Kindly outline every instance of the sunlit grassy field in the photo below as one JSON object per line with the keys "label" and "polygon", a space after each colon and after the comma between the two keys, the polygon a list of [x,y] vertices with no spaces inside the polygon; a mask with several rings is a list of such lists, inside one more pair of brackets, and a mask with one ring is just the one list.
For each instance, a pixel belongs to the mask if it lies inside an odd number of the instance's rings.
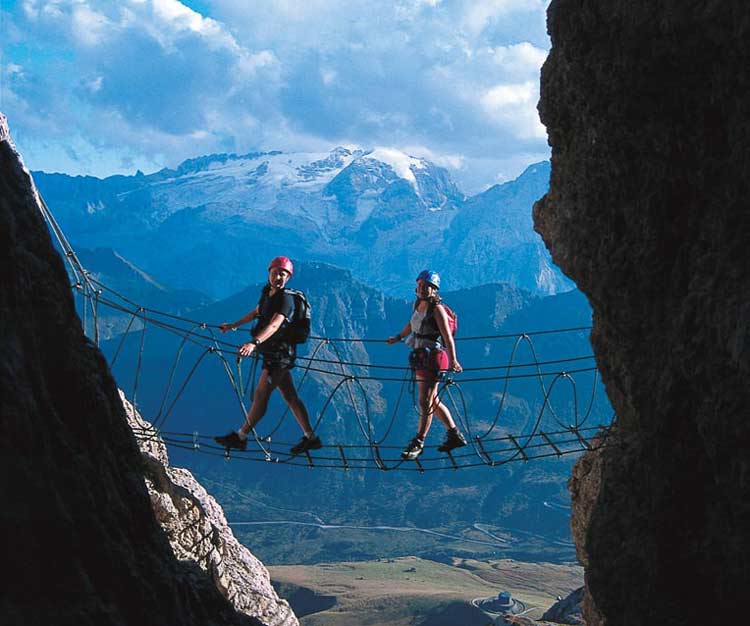
{"label": "sunlit grassy field", "polygon": [[[290,597],[301,588],[311,590],[304,600],[292,603],[304,626],[340,626],[356,624],[366,626],[395,626],[419,624],[428,618],[430,624],[462,623],[466,626],[491,624],[492,617],[484,614],[471,604],[472,600],[494,596],[503,591],[509,591],[529,608],[528,616],[538,618],[560,596],[565,596],[583,583],[583,571],[579,566],[515,562],[511,560],[491,561],[455,560],[453,565],[412,557],[376,561],[274,566],[268,569],[282,596]],[[329,608],[322,610],[326,603],[316,601],[327,595]]]}

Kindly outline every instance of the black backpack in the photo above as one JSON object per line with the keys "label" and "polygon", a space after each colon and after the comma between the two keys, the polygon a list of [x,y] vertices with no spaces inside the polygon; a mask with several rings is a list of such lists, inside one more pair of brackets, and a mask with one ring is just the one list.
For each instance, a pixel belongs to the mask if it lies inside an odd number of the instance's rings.
{"label": "black backpack", "polygon": [[284,338],[291,343],[296,344],[301,344],[306,342],[310,334],[311,320],[310,305],[304,293],[295,289],[285,288],[285,292],[291,294],[294,299],[294,309],[291,320],[284,330]]}

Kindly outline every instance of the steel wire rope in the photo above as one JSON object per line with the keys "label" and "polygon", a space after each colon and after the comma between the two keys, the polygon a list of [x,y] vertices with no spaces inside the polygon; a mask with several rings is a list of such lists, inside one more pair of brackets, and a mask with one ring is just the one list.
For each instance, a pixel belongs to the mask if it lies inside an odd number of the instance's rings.
{"label": "steel wire rope", "polygon": [[[594,355],[582,356],[554,359],[532,363],[510,363],[501,365],[472,367],[463,368],[463,372],[476,371],[484,371],[511,368],[526,368],[538,365],[549,365],[595,359]],[[410,366],[395,365],[354,362],[350,361],[300,356],[296,359],[319,363],[337,364],[341,363],[349,366],[370,369],[411,370]]]}
{"label": "steel wire rope", "polygon": [[579,425],[578,400],[578,395],[576,382],[574,378],[567,375],[563,376],[568,379],[572,387],[573,393],[573,428],[578,429]]}
{"label": "steel wire rope", "polygon": [[393,426],[399,409],[405,387],[411,376],[411,372],[410,371],[405,374],[402,382],[397,400],[388,425],[382,438],[375,443],[381,448],[384,441],[385,442],[388,437]]}
{"label": "steel wire rope", "polygon": [[[464,337],[456,337],[454,341],[470,341],[496,339],[514,338],[523,334],[531,336],[572,332],[587,330],[591,330],[592,326],[582,326],[578,327],[568,327],[560,329],[552,329],[533,331],[472,336]],[[310,336],[310,339],[326,339],[330,341],[360,343],[373,343],[377,342],[382,343],[387,339],[361,338],[348,338],[344,337],[330,338],[315,336]]]}
{"label": "steel wire rope", "polygon": [[[541,375],[541,368],[533,342],[528,334],[524,333],[515,342],[509,361],[512,364],[517,349],[524,340],[529,347],[536,367],[538,378],[542,392],[546,393],[544,385],[544,381]],[[480,440],[492,432],[496,426],[501,412],[504,405],[507,392],[507,388],[509,383],[509,378],[506,378],[502,393],[500,405],[497,411],[493,422],[487,432],[480,436]],[[550,410],[553,417],[557,420],[553,407],[550,404]]]}
{"label": "steel wire rope", "polygon": [[[243,397],[249,398],[252,403],[255,396],[255,392],[257,383],[257,371],[260,358],[256,353],[253,353],[253,358],[247,382],[243,390]],[[238,360],[238,367],[240,367],[240,363]]]}
{"label": "steel wire rope", "polygon": [[[244,423],[247,423],[247,411],[242,394],[242,390],[239,388],[226,358],[221,350],[214,350],[213,352],[221,361],[230,382],[243,414]],[[254,426],[251,429],[255,443],[264,453],[266,457],[266,460],[271,460],[271,456],[270,451],[263,446],[263,441],[258,435]]]}
{"label": "steel wire rope", "polygon": [[164,414],[155,419],[153,423],[157,430],[161,428],[166,421],[180,397],[187,387],[187,386],[198,367],[202,362],[206,355],[214,352],[213,348],[209,346],[199,356],[193,365],[180,388]]}
{"label": "steel wire rope", "polygon": [[593,406],[597,384],[598,376],[598,371],[596,368],[593,373],[592,390],[588,406],[585,414],[580,422],[579,427],[584,425],[588,420],[590,416],[593,409]]}
{"label": "steel wire rope", "polygon": [[[553,371],[549,372],[545,372],[525,374],[517,374],[506,376],[491,376],[466,378],[462,379],[462,383],[473,382],[481,382],[503,380],[507,378],[513,379],[532,378],[537,378],[540,376],[556,376],[563,373],[563,371]],[[401,382],[402,378],[382,376],[376,376],[360,375],[356,377],[360,380],[368,380],[392,382]],[[346,375],[334,371],[311,367],[309,371],[340,377],[346,377]],[[593,371],[595,367],[581,368],[567,370],[568,373],[576,373]]]}
{"label": "steel wire rope", "polygon": [[[346,378],[346,386],[350,401],[360,428],[365,436],[369,445],[372,450],[373,440],[372,425],[369,410],[369,404],[367,400],[367,394],[362,385],[354,373]],[[367,426],[366,433],[362,426],[362,420],[360,414],[358,405],[355,400],[351,387],[351,381],[356,381],[358,384],[365,400],[365,417]],[[342,374],[346,374],[344,366],[342,362],[341,355],[335,342],[329,342],[339,362]]]}
{"label": "steel wire rope", "polygon": [[[527,437],[527,444],[530,440],[530,437],[536,434],[542,419],[552,391],[558,380],[564,378],[569,380],[573,380],[566,372],[562,372],[553,379],[546,394],[545,395],[544,400],[535,424],[530,435],[529,436],[525,435],[520,436],[519,439],[523,437]],[[524,447],[519,445],[518,454],[523,454]],[[555,420],[560,426],[564,427],[556,417]]]}
{"label": "steel wire rope", "polygon": [[95,334],[94,339],[95,345],[98,347],[100,344],[99,315],[98,317],[100,291],[95,292],[94,317],[95,318],[94,331]]}
{"label": "steel wire rope", "polygon": [[[165,442],[171,443],[175,442],[185,444],[196,441],[196,433],[179,433],[159,430],[157,434],[163,438]],[[545,437],[571,436],[571,428],[567,430],[533,434],[532,438],[541,439]],[[351,450],[369,450],[369,446],[365,445],[339,444],[325,445],[321,449],[332,449],[341,447]],[[557,440],[553,442],[558,445],[576,444],[580,448],[580,439],[576,436],[575,438]],[[508,447],[489,450],[494,453],[517,452],[519,447],[515,444]],[[155,430],[151,427],[132,428],[138,437],[138,433],[148,433],[150,439]],[[538,443],[529,443],[525,449],[546,448],[550,444],[545,440]],[[599,426],[579,429],[579,433],[593,431],[608,431],[608,427]],[[218,450],[225,449],[211,444],[213,438],[207,435],[199,435],[198,438],[208,441],[208,446]],[[494,440],[500,442],[510,442],[514,439],[522,438],[527,435],[507,436]],[[453,454],[454,458],[466,458],[478,455],[469,450],[464,453]],[[445,456],[428,456],[420,458],[426,461],[445,460]],[[396,446],[383,446],[383,449],[393,450],[400,448]],[[370,457],[349,457],[355,460],[365,460]],[[276,442],[282,446],[289,446],[292,442]],[[252,454],[257,451],[247,450],[242,454]],[[435,449],[437,446],[429,446],[425,449]],[[339,457],[320,457],[324,458],[341,458]],[[296,456],[290,454],[286,456]],[[389,460],[399,460],[394,458]]]}
{"label": "steel wire rope", "polygon": [[140,346],[139,348],[134,379],[133,390],[131,402],[135,411],[137,407],[137,391],[139,383],[142,366],[142,360],[147,326],[144,322],[141,332]]}
{"label": "steel wire rope", "polygon": [[[317,461],[325,460],[332,461],[332,463],[322,462],[315,463],[312,467],[349,470],[347,469],[375,470],[381,471],[385,469],[368,459],[362,466],[346,466],[335,457],[328,457],[324,460],[316,457]],[[398,469],[402,471],[409,471],[422,473],[432,471],[454,470],[457,467],[445,463],[445,459],[438,456],[437,460],[442,462],[440,466],[414,467],[398,462],[392,467],[385,468],[389,470]],[[185,450],[190,450],[207,455],[226,458],[226,454],[219,449],[215,451],[202,448],[196,450],[190,445],[175,443],[170,443],[172,447]],[[563,456],[580,452],[580,450],[564,450],[560,453],[552,452],[528,456],[528,460],[535,460]],[[293,456],[284,460],[275,459],[277,463],[300,467],[311,467],[309,462],[297,456]],[[476,463],[466,463],[458,465],[457,469],[468,469],[478,467],[488,467],[484,461]],[[267,462],[267,459],[256,458],[245,455],[234,455],[239,460],[250,462]],[[496,467],[521,459],[517,456],[494,463]],[[606,445],[606,441],[596,446],[596,450]]]}
{"label": "steel wire rope", "polygon": [[[129,313],[144,322],[148,322],[153,326],[179,336],[189,335],[188,341],[200,347],[205,347],[206,342],[237,348],[237,344],[233,344],[220,341],[212,337],[208,337],[204,335],[200,335],[192,331],[169,324],[157,319],[143,315],[140,310],[133,311],[109,300],[101,300],[106,306],[122,312]],[[199,341],[195,338],[204,339],[204,342]],[[201,323],[200,327],[204,327]]]}
{"label": "steel wire rope", "polygon": [[[138,318],[164,329],[175,331],[181,334],[187,332],[196,338],[219,343],[232,348],[238,348],[240,344],[219,340],[212,336],[207,336],[154,318],[141,313],[147,311],[161,313],[152,309],[139,306]],[[477,371],[512,368],[520,368],[585,360],[595,357],[591,355],[541,361],[536,359],[534,363],[513,364],[513,363],[496,366],[466,368],[466,371]],[[372,364],[324,359],[315,359],[311,357],[299,356],[298,360],[309,360],[313,362],[317,362],[349,365],[367,368],[396,369],[409,369],[405,366]],[[99,299],[102,303],[122,312],[133,313],[131,310],[110,300]],[[507,377],[488,377],[465,378],[463,382],[495,380],[502,380]],[[360,379],[391,381],[402,380],[393,377],[359,376]],[[557,331],[540,331],[524,333],[525,336],[558,332],[567,332],[575,329],[561,329]],[[490,335],[476,338],[484,339],[518,337],[517,335]],[[197,328],[209,329],[215,326],[202,322],[194,322]],[[313,337],[325,342],[348,341],[345,339],[332,339]],[[310,368],[314,371],[335,375],[335,371]],[[574,370],[567,370],[572,372],[585,371],[592,371],[594,367]],[[511,375],[510,378],[517,378],[529,377],[534,375]],[[195,321],[169,315],[171,318],[189,322]],[[384,340],[371,340],[376,343]],[[352,339],[351,341],[361,341]],[[543,373],[547,375],[553,373]]]}
{"label": "steel wire rope", "polygon": [[[84,334],[86,331],[86,304],[87,306],[86,289],[96,290],[91,287],[91,277],[80,262],[74,250],[45,201],[40,192],[36,190],[37,197],[39,201],[39,205],[43,219],[46,221],[58,243],[72,272],[77,285],[81,285],[82,301],[81,309],[84,317],[83,322]],[[92,310],[95,320],[97,314]]]}
{"label": "steel wire rope", "polygon": [[[500,402],[493,421],[486,433],[482,436],[479,436],[480,441],[484,435],[485,437],[493,431],[498,421],[506,400],[507,394],[507,390],[510,380],[506,377],[501,395]],[[512,363],[517,349],[523,337],[518,337],[515,342],[509,359],[509,364]],[[505,373],[509,373],[508,369]]]}
{"label": "steel wire rope", "polygon": [[[43,217],[50,227],[73,272],[76,282],[81,282],[81,277],[86,278],[83,274],[83,268],[63,232],[46,203],[44,199],[37,190],[40,208]],[[80,270],[81,276],[78,275]]]}
{"label": "steel wire rope", "polygon": [[[142,314],[148,309],[134,304],[137,308],[139,318],[163,329],[179,334],[188,333],[193,337],[206,341],[215,342],[222,345],[233,348],[238,348],[240,344],[236,344],[218,339],[212,336],[208,336],[192,331],[188,332],[188,329]],[[123,312],[132,313],[130,309],[111,300],[102,300],[102,302],[114,309]],[[210,328],[206,323],[197,322],[195,326],[199,328]]]}
{"label": "steel wire rope", "polygon": [[125,302],[134,306],[138,306],[144,310],[165,317],[176,320],[185,322],[192,325],[204,328],[214,328],[218,329],[222,325],[216,324],[209,324],[205,322],[195,320],[178,315],[162,311],[152,308],[142,306],[95,278],[90,278],[91,281],[99,286],[103,289],[113,294]]}
{"label": "steel wire rope", "polygon": [[127,326],[125,332],[121,336],[120,341],[113,357],[110,362],[110,368],[114,368],[114,366],[118,358],[125,341],[129,334],[132,325],[135,320],[138,319],[136,314],[133,313]]}
{"label": "steel wire rope", "polygon": [[[463,391],[458,383],[452,380],[446,387],[447,394],[453,405],[454,409],[459,417],[459,420],[467,434],[467,438],[471,442],[471,446],[474,454],[482,460],[482,456],[476,448],[474,441],[474,438],[470,424],[468,411],[465,398]],[[459,411],[457,404],[449,387],[455,387],[460,396],[463,412]]]}
{"label": "steel wire rope", "polygon": [[[489,377],[483,377],[467,378],[462,382],[479,382],[493,380],[506,380],[514,378],[525,378],[537,376],[537,377],[553,375],[557,376],[560,372],[544,372],[538,371],[537,374],[523,374]],[[190,334],[192,338],[196,334],[191,330],[187,331],[159,321],[143,316],[139,317],[145,321],[151,321],[152,324],[172,332],[177,331]],[[395,381],[402,382],[401,378],[369,376],[366,377],[360,376],[361,379],[366,379],[384,381]],[[306,374],[310,371],[314,371],[333,376],[342,375],[330,370],[324,370],[308,366],[306,369]],[[570,370],[569,373],[576,373],[590,371],[596,371],[595,367],[591,368],[581,368],[574,370]],[[117,307],[114,307],[138,317],[138,311],[132,312],[128,309]],[[112,363],[115,361],[124,340],[126,339],[124,335],[117,353]],[[198,342],[193,340],[196,345],[203,345]],[[129,327],[132,325],[133,319],[131,318]],[[236,344],[228,344],[234,348]],[[486,437],[488,433],[483,436]]]}
{"label": "steel wire rope", "polygon": [[154,424],[158,422],[163,410],[173,382],[176,369],[183,352],[185,345],[187,342],[187,335],[185,335],[180,343],[169,373],[166,387],[158,410],[152,422]]}
{"label": "steel wire rope", "polygon": [[[548,447],[549,443],[545,441],[538,444],[529,444],[524,447],[524,460],[530,460],[555,456],[559,457],[581,451],[581,436],[577,434],[576,439],[558,440],[552,447],[555,453],[541,455],[527,454],[530,449],[540,449]],[[518,444],[514,440],[514,447],[500,451],[490,451],[493,453],[511,451],[516,453],[508,458],[490,463],[470,464],[459,465],[456,461],[475,456],[474,453],[452,455],[451,466],[445,465],[446,456],[421,457],[423,463],[442,462],[442,466],[434,469],[444,469],[450,467],[454,469],[465,467],[483,465],[498,466],[518,458]],[[318,466],[330,467],[334,466],[348,468],[350,463],[359,464],[363,463],[367,464],[371,459],[367,457],[348,457],[344,464],[339,464],[341,457],[316,456],[315,460]],[[405,463],[402,459],[381,458],[377,459],[372,459],[377,469],[383,470],[398,469]],[[163,437],[165,444],[187,449],[202,451],[200,447],[196,448],[194,440],[192,444],[178,439]],[[292,465],[302,465],[293,462],[297,456],[285,452],[286,459],[282,460],[278,458],[271,459],[269,455],[264,455],[263,460]],[[584,431],[597,430],[603,433],[602,442],[606,443],[608,428],[585,428]],[[244,451],[241,456],[247,460],[261,460],[246,458],[255,451]],[[150,436],[139,438],[153,440],[159,433],[152,434],[149,430]],[[577,448],[559,449],[569,444],[576,444]],[[329,464],[321,465],[321,461],[337,461],[333,465]],[[601,446],[587,444],[588,449],[594,449]],[[570,435],[570,429],[557,434]],[[213,446],[208,447],[218,451],[223,449]],[[424,468],[421,464],[417,464],[421,472]],[[306,465],[314,466],[310,459]],[[394,462],[390,468],[385,464]],[[367,446],[357,446],[358,449],[363,449]],[[227,459],[229,454],[224,454]]]}
{"label": "steel wire rope", "polygon": [[[511,338],[519,337],[524,335],[529,336],[566,333],[586,330],[590,330],[592,326],[580,326],[557,329],[552,329],[514,333],[506,333],[461,337],[457,337],[455,341],[469,341]],[[220,325],[202,322],[181,316],[164,312],[148,307],[141,306],[95,278],[87,276],[86,280],[94,283],[116,295],[124,301],[147,311],[173,319],[190,323],[205,328],[219,328]],[[339,338],[332,338],[310,335],[309,339],[318,340],[344,342],[372,343],[383,342],[383,339],[337,337]],[[83,270],[83,266],[77,258],[70,244],[64,238],[64,234],[57,227],[54,231],[66,242],[60,246],[70,252],[74,259],[77,267]],[[54,218],[47,208],[48,222],[56,225]]]}
{"label": "steel wire rope", "polygon": [[[344,384],[351,377],[347,376],[339,381],[333,388],[326,399],[316,420],[313,426],[313,432],[317,432],[318,427],[322,420],[335,395]],[[367,437],[362,428],[362,424],[358,421],[359,427],[366,439]]]}

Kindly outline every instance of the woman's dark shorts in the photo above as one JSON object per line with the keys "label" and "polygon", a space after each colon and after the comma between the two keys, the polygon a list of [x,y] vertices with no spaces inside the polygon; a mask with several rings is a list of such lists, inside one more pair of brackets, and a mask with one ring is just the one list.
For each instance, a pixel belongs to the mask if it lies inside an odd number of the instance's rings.
{"label": "woman's dark shorts", "polygon": [[449,366],[449,359],[446,350],[439,348],[417,348],[410,353],[409,362],[417,377],[424,380],[440,380]]}

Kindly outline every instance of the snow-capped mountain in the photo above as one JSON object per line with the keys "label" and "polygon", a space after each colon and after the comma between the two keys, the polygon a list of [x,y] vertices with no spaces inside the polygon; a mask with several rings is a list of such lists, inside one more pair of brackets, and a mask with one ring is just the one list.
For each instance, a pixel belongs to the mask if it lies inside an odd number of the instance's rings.
{"label": "snow-capped mountain", "polygon": [[[531,223],[531,204],[547,190],[549,166],[536,166],[517,180],[466,200],[445,168],[393,149],[355,150],[339,147],[327,153],[300,153],[266,152],[210,155],[185,161],[176,170],[166,169],[150,175],[116,176],[105,179],[34,173],[38,186],[72,242],[87,247],[109,246],[176,287],[197,289],[219,297],[238,290],[264,272],[267,259],[282,253],[297,259],[324,261],[351,269],[355,275],[390,293],[410,293],[414,274],[428,265],[449,275],[452,287],[463,287],[494,281],[506,281],[537,292],[554,293],[569,286],[552,264]],[[478,262],[485,270],[477,277]]]}

